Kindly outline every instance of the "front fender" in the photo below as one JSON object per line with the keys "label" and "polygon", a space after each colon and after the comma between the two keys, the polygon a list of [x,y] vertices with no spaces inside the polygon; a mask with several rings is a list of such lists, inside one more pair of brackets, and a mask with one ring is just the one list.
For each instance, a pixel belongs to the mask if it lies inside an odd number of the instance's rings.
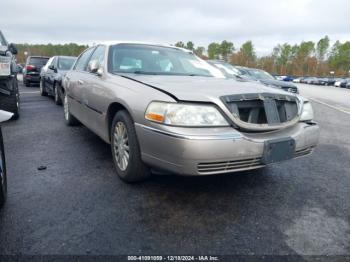
{"label": "front fender", "polygon": [[9,120],[13,115],[14,114],[3,110],[0,110],[0,122],[3,122]]}

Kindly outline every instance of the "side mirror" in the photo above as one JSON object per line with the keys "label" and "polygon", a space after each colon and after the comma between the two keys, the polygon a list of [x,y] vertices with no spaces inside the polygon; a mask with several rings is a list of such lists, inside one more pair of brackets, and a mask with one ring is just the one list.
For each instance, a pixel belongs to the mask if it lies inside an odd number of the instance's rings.
{"label": "side mirror", "polygon": [[96,74],[100,76],[103,74],[103,71],[101,67],[99,62],[97,60],[93,60],[89,62],[88,67],[88,71],[91,73]]}
{"label": "side mirror", "polygon": [[54,65],[50,65],[48,68],[51,70],[54,70],[52,71],[57,72],[57,67],[56,69]]}
{"label": "side mirror", "polygon": [[9,44],[8,48],[10,52],[14,55],[17,55],[18,53],[18,51],[16,47],[12,42],[11,44]]}

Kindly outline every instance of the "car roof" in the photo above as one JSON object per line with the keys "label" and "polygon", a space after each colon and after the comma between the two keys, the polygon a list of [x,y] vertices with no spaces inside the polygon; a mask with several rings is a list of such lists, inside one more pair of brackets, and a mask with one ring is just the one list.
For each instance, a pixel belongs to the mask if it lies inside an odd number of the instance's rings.
{"label": "car roof", "polygon": [[172,48],[184,51],[189,53],[193,53],[192,51],[187,49],[183,48],[168,44],[157,43],[153,42],[132,41],[126,41],[116,40],[114,41],[107,41],[96,44],[97,45],[105,45],[109,46],[121,44],[132,44],[145,45],[152,46],[165,47]]}
{"label": "car roof", "polygon": [[69,56],[59,55],[54,57],[63,58],[75,58],[75,59],[78,57],[74,56]]}

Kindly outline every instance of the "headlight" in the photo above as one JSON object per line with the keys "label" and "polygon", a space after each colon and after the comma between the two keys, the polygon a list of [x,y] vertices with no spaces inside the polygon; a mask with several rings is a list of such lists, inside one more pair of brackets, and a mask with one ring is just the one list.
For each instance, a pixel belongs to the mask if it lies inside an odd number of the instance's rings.
{"label": "headlight", "polygon": [[313,118],[313,110],[312,106],[310,102],[304,102],[301,116],[300,121],[311,121]]}
{"label": "headlight", "polygon": [[221,114],[214,106],[189,104],[183,104],[160,102],[152,102],[148,107],[145,114],[145,118],[151,121],[169,125],[180,126],[227,126],[229,125]]}

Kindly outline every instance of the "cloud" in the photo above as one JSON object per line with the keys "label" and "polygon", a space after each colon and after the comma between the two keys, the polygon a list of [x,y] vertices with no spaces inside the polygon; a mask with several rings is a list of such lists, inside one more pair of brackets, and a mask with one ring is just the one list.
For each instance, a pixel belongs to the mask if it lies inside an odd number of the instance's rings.
{"label": "cloud", "polygon": [[350,40],[350,32],[348,28],[350,21],[348,13],[350,6],[350,1],[332,0],[264,0],[239,1],[225,0],[219,1],[151,0],[147,1],[135,0],[114,1],[110,0],[91,1],[85,0],[74,0],[46,1],[32,0],[28,2],[16,0],[3,0],[1,5],[2,13],[0,17],[1,28],[10,42],[27,43],[57,43],[74,42],[90,44],[94,42],[116,39],[122,39],[168,43],[191,40],[197,45],[205,45],[214,41],[231,40],[237,47],[247,40],[252,40],[259,54],[270,52],[275,44],[287,42],[298,43],[304,40],[311,40],[315,41],[327,34],[333,39]]}

